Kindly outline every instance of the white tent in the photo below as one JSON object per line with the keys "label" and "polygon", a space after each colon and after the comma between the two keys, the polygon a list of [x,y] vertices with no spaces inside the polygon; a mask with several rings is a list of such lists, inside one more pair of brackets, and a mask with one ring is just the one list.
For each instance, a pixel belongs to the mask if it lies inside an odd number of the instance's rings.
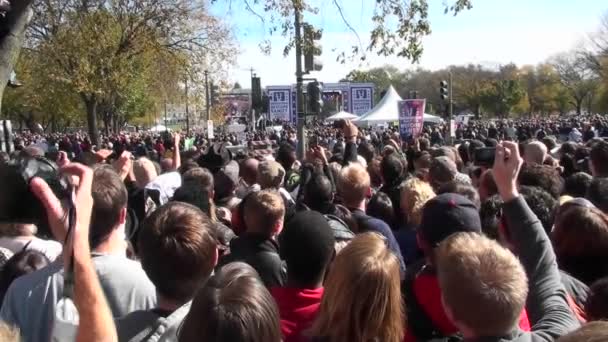
{"label": "white tent", "polygon": [[[355,122],[360,126],[372,125],[398,121],[398,102],[403,100],[391,85],[382,100],[372,109],[357,119],[353,120]],[[423,119],[424,122],[436,124],[444,123],[440,117],[425,113]]]}
{"label": "white tent", "polygon": [[352,120],[358,118],[358,116],[344,111],[341,111],[325,119],[325,121],[348,120]]}
{"label": "white tent", "polygon": [[159,124],[159,125],[154,126],[151,128],[150,129],[151,132],[163,132],[168,130],[166,126],[162,125]]}

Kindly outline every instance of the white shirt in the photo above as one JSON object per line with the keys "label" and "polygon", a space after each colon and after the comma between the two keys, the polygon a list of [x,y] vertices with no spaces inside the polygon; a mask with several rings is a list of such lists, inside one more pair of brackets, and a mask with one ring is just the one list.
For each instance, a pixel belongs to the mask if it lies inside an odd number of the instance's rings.
{"label": "white shirt", "polygon": [[17,253],[25,249],[28,250],[35,250],[45,255],[51,262],[55,261],[62,252],[62,245],[58,242],[51,240],[45,240],[32,236],[24,236],[22,237],[4,237],[0,238],[0,247],[4,247],[14,253]]}

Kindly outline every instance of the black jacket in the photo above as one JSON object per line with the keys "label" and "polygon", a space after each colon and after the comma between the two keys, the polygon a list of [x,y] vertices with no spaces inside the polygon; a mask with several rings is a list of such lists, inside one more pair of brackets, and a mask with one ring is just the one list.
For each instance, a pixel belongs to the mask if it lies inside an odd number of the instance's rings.
{"label": "black jacket", "polygon": [[268,288],[280,286],[284,286],[286,279],[286,267],[284,262],[280,259],[279,254],[278,244],[275,240],[267,238],[258,234],[250,233],[246,233],[234,239],[230,242],[230,254],[223,257],[218,265],[218,269],[229,263],[238,261],[247,263],[257,271],[261,279]]}

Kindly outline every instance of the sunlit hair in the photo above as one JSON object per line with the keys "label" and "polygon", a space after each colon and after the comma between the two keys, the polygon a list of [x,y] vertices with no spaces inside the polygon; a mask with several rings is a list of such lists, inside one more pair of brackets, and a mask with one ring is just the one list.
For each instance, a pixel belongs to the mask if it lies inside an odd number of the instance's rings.
{"label": "sunlit hair", "polygon": [[253,232],[262,233],[269,237],[279,232],[277,229],[282,227],[283,219],[285,212],[285,206],[281,195],[276,191],[268,189],[253,193],[246,202],[244,209],[244,218],[249,231]]}
{"label": "sunlit hair", "polygon": [[528,294],[528,284],[525,270],[517,258],[507,249],[501,246],[495,241],[476,233],[457,233],[446,240],[440,245],[436,254],[437,260],[437,273],[444,303],[452,315],[453,320],[462,324],[467,328],[472,330],[477,336],[502,336],[509,333],[516,328]]}
{"label": "sunlit hair", "polygon": [[403,340],[405,322],[404,307],[401,299],[399,262],[397,257],[389,250],[384,239],[380,235],[373,233],[365,233],[359,235],[337,255],[325,283],[325,290],[319,313],[310,332],[311,335],[327,338],[329,342],[355,342],[368,341],[399,342]]}
{"label": "sunlit hair", "polygon": [[157,172],[155,167],[153,163],[148,159],[143,157],[136,160],[133,164],[133,170],[135,177],[137,186],[143,189],[146,185],[157,177]]}
{"label": "sunlit hair", "polygon": [[370,177],[365,167],[357,163],[352,163],[345,167],[340,171],[340,175],[338,179],[338,191],[342,199],[347,206],[358,206],[360,202],[364,200],[370,187]]}
{"label": "sunlit hair", "polygon": [[0,322],[0,341],[5,342],[16,342],[20,341],[20,337],[19,330],[15,328],[10,326],[3,322]]}
{"label": "sunlit hair", "polygon": [[422,209],[426,203],[426,202],[435,197],[435,194],[430,184],[414,177],[409,179],[402,184],[401,195],[401,209],[404,215],[406,216],[408,224],[416,227],[420,225],[422,214]]}

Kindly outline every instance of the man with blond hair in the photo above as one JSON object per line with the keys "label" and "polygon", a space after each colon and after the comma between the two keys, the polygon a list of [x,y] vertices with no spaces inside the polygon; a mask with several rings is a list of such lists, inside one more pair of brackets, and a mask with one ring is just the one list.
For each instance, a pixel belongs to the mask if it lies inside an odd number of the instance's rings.
{"label": "man with blond hair", "polygon": [[352,213],[353,217],[357,223],[359,231],[356,233],[373,232],[378,233],[385,237],[388,246],[399,259],[402,272],[405,272],[405,266],[399,246],[389,226],[383,221],[369,216],[365,214],[367,200],[372,194],[370,183],[370,177],[365,167],[357,163],[352,163],[342,169],[338,178],[337,187],[338,193],[344,204]]}
{"label": "man with blond hair", "polygon": [[230,254],[219,261],[221,266],[237,261],[245,262],[255,269],[266,286],[270,288],[284,285],[286,278],[286,270],[285,265],[279,256],[279,248],[276,238],[283,228],[283,223],[285,212],[285,206],[281,195],[275,190],[268,189],[253,193],[246,197],[243,209],[243,215],[246,231],[237,238],[233,239],[230,244]]}
{"label": "man with blond hair", "polygon": [[[551,341],[576,329],[579,324],[569,307],[565,289],[561,282],[554,251],[542,225],[518,192],[516,182],[522,162],[516,143],[504,142],[497,147],[493,173],[501,197],[504,202],[503,210],[512,241],[519,254],[519,261],[512,253],[495,242],[476,233],[464,233],[454,234],[442,243],[437,252],[437,272],[442,293],[442,300],[447,313],[467,340],[500,341]],[[532,332],[523,332],[516,326],[524,305],[528,309]]]}

